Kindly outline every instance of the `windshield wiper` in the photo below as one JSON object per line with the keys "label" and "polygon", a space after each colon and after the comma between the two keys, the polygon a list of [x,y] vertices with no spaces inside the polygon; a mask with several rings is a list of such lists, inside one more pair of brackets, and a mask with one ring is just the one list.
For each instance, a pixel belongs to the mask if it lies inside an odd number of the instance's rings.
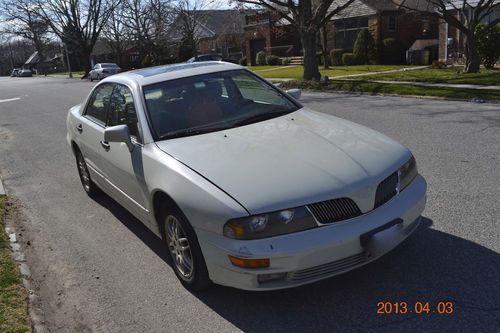
{"label": "windshield wiper", "polygon": [[281,111],[267,112],[253,115],[247,118],[238,121],[232,124],[233,128],[235,126],[240,126],[257,122],[278,117],[291,112],[293,112],[289,110],[285,110],[287,111]]}
{"label": "windshield wiper", "polygon": [[202,134],[218,131],[223,130],[229,128],[226,126],[222,126],[218,127],[209,127],[191,128],[179,131],[178,132],[168,133],[159,137],[160,140],[163,140],[175,138],[190,136]]}

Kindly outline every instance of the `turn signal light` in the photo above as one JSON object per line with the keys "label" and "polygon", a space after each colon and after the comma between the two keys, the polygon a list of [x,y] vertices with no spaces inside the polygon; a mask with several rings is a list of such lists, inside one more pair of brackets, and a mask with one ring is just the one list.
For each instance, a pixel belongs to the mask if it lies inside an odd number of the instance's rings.
{"label": "turn signal light", "polygon": [[240,258],[229,255],[228,255],[230,262],[235,266],[243,268],[266,268],[270,266],[270,259],[266,258],[262,259],[248,259]]}

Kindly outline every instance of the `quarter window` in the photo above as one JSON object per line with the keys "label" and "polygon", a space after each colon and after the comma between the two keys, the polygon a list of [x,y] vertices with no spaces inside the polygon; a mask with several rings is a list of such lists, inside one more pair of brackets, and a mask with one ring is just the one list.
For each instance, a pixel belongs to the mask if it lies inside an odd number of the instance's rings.
{"label": "quarter window", "polygon": [[112,95],[108,113],[107,126],[114,126],[123,124],[128,126],[131,136],[137,138],[139,137],[138,128],[137,124],[138,120],[132,95],[131,91],[126,86],[120,85],[116,85],[115,89]]}
{"label": "quarter window", "polygon": [[85,113],[86,116],[95,122],[103,126],[105,125],[106,121],[106,114],[109,103],[113,89],[113,85],[109,84],[105,84],[96,88],[93,93],[91,97]]}

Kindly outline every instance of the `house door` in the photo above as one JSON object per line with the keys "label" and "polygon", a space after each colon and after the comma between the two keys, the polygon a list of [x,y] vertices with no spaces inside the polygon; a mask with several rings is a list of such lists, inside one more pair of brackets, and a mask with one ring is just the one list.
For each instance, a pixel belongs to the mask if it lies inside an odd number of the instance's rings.
{"label": "house door", "polygon": [[266,46],[266,40],[264,39],[254,39],[250,41],[250,45],[251,57],[250,61],[251,65],[256,65],[256,54],[260,51],[264,50]]}

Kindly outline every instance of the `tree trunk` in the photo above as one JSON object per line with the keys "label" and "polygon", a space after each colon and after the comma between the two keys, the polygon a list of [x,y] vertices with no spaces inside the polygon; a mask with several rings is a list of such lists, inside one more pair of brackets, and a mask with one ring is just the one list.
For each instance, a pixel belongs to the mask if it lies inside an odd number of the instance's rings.
{"label": "tree trunk", "polygon": [[466,36],[465,41],[465,62],[464,73],[478,73],[480,69],[480,58],[479,53],[477,48],[477,44],[476,37],[472,31],[470,34]]}
{"label": "tree trunk", "polygon": [[323,57],[323,68],[325,69],[329,69],[329,60],[328,49],[327,30],[327,24],[325,24],[321,29],[320,35],[321,39],[321,49]]}
{"label": "tree trunk", "polygon": [[308,81],[313,80],[319,81],[321,77],[318,67],[318,61],[316,51],[316,37],[317,31],[312,29],[308,29],[308,31],[301,31],[300,35],[304,53],[304,70],[303,79]]}
{"label": "tree trunk", "polygon": [[80,57],[81,64],[84,71],[84,76],[81,78],[84,79],[88,77],[88,74],[91,69],[91,62],[90,58],[92,51],[93,47],[82,47]]}

